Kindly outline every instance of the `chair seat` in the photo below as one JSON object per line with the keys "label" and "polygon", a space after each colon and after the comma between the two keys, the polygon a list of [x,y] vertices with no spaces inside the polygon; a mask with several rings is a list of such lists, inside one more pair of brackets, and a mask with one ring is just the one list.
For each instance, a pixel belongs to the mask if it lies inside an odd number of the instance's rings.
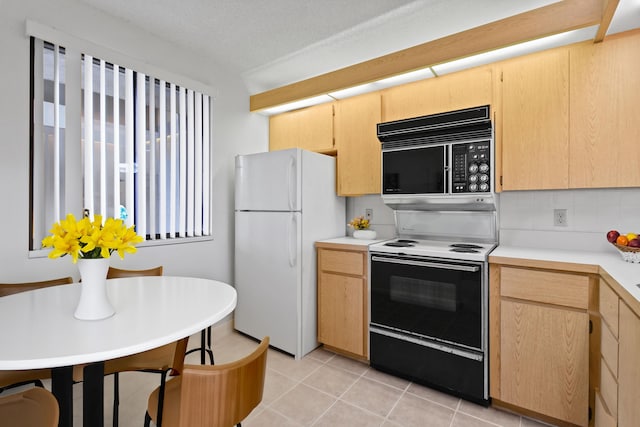
{"label": "chair seat", "polygon": [[51,392],[41,388],[32,388],[20,393],[0,397],[0,426],[23,427],[54,427],[58,425],[59,415],[59,411],[58,402]]}
{"label": "chair seat", "polygon": [[145,422],[145,427],[149,426],[153,416],[162,414],[162,426],[167,427],[228,427],[239,423],[249,415],[262,400],[266,368],[266,362],[269,338],[265,336],[256,349],[250,354],[241,359],[221,365],[185,365],[181,375],[167,382],[165,389],[163,410],[158,411],[161,398],[161,391],[159,387],[150,394]]}

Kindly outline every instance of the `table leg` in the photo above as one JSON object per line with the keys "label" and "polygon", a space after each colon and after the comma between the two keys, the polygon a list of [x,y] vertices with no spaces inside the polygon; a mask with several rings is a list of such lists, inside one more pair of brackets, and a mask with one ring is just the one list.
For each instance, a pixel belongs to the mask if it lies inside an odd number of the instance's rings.
{"label": "table leg", "polygon": [[84,367],[83,378],[83,427],[104,427],[104,362],[97,362],[89,364]]}
{"label": "table leg", "polygon": [[73,378],[72,380],[73,367],[68,366],[66,367],[62,367],[52,368],[52,392],[58,401],[59,408],[60,410],[58,427],[73,427]]}

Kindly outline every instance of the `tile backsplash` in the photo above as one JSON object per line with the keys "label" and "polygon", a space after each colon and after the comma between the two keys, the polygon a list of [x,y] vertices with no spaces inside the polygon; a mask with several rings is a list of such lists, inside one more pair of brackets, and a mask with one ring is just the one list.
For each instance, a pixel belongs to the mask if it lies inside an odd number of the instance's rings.
{"label": "tile backsplash", "polygon": [[[499,216],[500,244],[530,247],[593,251],[610,250],[610,246],[605,237],[605,233],[612,228],[625,233],[630,232],[640,233],[640,188],[628,189],[601,189],[505,192],[499,194]],[[347,220],[360,215],[364,215],[366,209],[373,209],[372,228],[377,231],[380,238],[392,238],[395,234],[394,211],[386,206],[378,195],[347,198]],[[566,209],[567,217],[567,226],[554,226],[554,209]],[[351,230],[347,228],[347,234],[351,234]]]}

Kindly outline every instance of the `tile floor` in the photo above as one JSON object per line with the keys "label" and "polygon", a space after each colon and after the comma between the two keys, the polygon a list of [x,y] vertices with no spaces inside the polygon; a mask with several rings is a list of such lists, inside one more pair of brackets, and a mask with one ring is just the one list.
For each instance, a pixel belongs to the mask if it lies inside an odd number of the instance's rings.
{"label": "tile floor", "polygon": [[[491,408],[485,408],[437,391],[374,370],[366,364],[349,359],[320,348],[298,361],[287,355],[272,349],[268,352],[267,371],[263,402],[242,422],[243,427],[272,427],[323,426],[340,427],[373,426],[396,427],[400,426],[491,427],[499,426],[512,427],[539,427],[547,425],[536,421]],[[121,375],[120,404],[120,427],[142,427],[148,394],[160,383],[157,375],[141,373],[126,373]],[[253,350],[258,342],[237,333],[229,333],[219,338],[214,331],[214,344],[213,348],[217,363],[222,363],[240,358]],[[108,376],[105,380],[105,427],[112,424],[112,380]],[[80,426],[82,417],[81,387],[76,385],[74,391],[74,409],[75,425]],[[187,363],[199,363],[199,354],[193,353],[187,357]],[[199,344],[199,334],[190,340],[190,347]]]}

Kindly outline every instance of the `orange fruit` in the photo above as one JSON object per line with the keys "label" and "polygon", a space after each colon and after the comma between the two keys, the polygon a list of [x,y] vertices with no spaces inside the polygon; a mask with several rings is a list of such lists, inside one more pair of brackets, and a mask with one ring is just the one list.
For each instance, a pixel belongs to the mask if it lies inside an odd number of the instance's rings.
{"label": "orange fruit", "polygon": [[619,245],[623,246],[627,246],[629,240],[626,236],[622,235],[621,235],[617,238],[616,243]]}

